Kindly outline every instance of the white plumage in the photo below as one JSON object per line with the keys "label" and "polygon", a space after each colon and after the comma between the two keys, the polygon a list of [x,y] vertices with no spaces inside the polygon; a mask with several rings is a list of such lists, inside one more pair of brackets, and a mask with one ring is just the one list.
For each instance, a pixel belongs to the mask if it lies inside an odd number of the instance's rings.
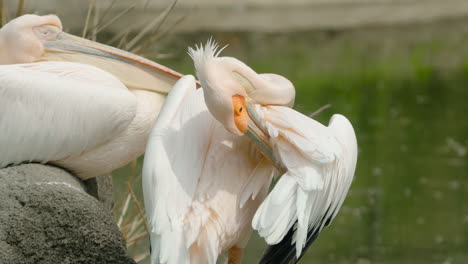
{"label": "white plumage", "polygon": [[[317,233],[334,218],[344,200],[353,178],[357,155],[357,144],[353,128],[344,116],[334,115],[327,127],[291,109],[295,93],[294,88],[288,80],[281,76],[273,74],[258,74],[241,62],[233,58],[225,57],[218,58],[217,45],[210,41],[206,46],[188,51],[194,60],[203,91],[196,91],[193,77],[185,77],[177,83],[162,110],[148,143],[143,176],[144,197],[151,227],[152,263],[214,263],[220,254],[234,246],[243,248],[250,234],[251,224],[268,243],[283,246],[287,249],[272,260],[276,263],[290,259],[291,255],[297,259],[302,255],[305,247],[310,245],[311,236]],[[269,195],[265,197],[273,176],[278,173],[276,168],[286,171]],[[240,263],[240,254],[229,254],[229,263]],[[290,231],[294,233],[292,241],[283,240]],[[268,250],[262,261],[272,256]]]}
{"label": "white plumage", "polygon": [[[251,232],[250,222],[261,200],[265,197],[269,183],[265,183],[250,185],[248,179],[250,175],[262,173],[271,179],[274,170],[273,166],[264,166],[264,159],[248,139],[235,136],[226,131],[209,113],[204,102],[203,90],[195,90],[195,82],[192,76],[186,76],[177,83],[169,95],[149,139],[143,170],[143,186],[146,209],[151,230],[152,263],[215,263],[219,255],[234,247],[244,248]],[[256,195],[259,199],[246,201],[241,205],[239,197],[245,191]]]}
{"label": "white plumage", "polygon": [[181,75],[160,65],[127,52],[64,33],[59,18],[52,15],[47,16],[25,15],[11,21],[0,30],[0,64],[8,64],[0,66],[0,136],[0,168],[8,165],[34,161],[59,165],[73,172],[79,177],[84,179],[109,173],[113,170],[125,165],[142,154],[146,145],[146,141],[166,94]]}
{"label": "white plumage", "polygon": [[108,73],[91,66],[73,63],[43,62],[45,63],[6,65],[0,66],[0,130],[2,134],[0,138],[0,144],[3,150],[0,159],[0,167],[13,163],[38,160],[44,162],[61,160],[71,156],[77,156],[88,150],[96,147],[112,138],[124,130],[134,117],[136,110],[136,97],[117,79]]}
{"label": "white plumage", "polygon": [[259,208],[253,220],[252,226],[270,244],[276,244],[281,241],[293,225],[297,223],[294,239],[297,259],[300,255],[307,239],[308,232],[320,231],[326,222],[322,219],[333,219],[341,206],[353,179],[357,156],[357,143],[352,126],[344,116],[334,114],[327,127],[291,109],[283,107],[266,107],[263,114],[275,155],[282,161],[287,171],[279,180],[274,188]]}

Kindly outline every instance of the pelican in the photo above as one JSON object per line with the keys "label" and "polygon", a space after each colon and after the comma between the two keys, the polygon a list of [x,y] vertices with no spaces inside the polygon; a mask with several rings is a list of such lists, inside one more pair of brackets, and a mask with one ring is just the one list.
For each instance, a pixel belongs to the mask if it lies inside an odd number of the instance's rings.
{"label": "pelican", "polygon": [[[152,252],[151,261],[155,263],[181,264],[216,263],[219,257],[226,256],[229,264],[241,263],[243,250],[254,228],[269,244],[281,248],[280,253],[268,249],[262,258],[261,263],[295,263],[303,254],[314,238],[336,215],[344,199],[352,181],[357,158],[357,144],[353,127],[344,116],[335,114],[327,127],[291,109],[295,96],[295,89],[291,82],[282,76],[274,74],[259,74],[236,58],[219,56],[220,51],[212,40],[203,46],[188,50],[203,88],[197,90],[194,77],[186,76],[178,81],[169,95],[150,135],[146,151],[143,169],[143,188],[145,205],[149,223]],[[268,194],[272,178],[282,175],[273,190]]]}
{"label": "pelican", "polygon": [[80,178],[85,179],[105,174],[128,163],[142,154],[146,145],[147,138],[167,93],[182,75],[163,66],[127,52],[62,32],[61,20],[55,15],[38,16],[34,15],[25,15],[12,20],[0,29],[0,91],[0,167],[25,162],[37,162],[54,164],[70,171]]}

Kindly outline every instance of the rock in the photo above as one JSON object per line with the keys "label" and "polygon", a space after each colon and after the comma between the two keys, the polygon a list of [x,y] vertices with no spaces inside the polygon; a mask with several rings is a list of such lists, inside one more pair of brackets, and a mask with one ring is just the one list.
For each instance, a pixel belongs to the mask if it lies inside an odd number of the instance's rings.
{"label": "rock", "polygon": [[94,197],[100,201],[104,206],[104,207],[110,211],[112,211],[114,203],[113,196],[113,186],[112,175],[106,175],[100,176],[83,181],[85,188],[86,192]]}
{"label": "rock", "polygon": [[73,176],[63,170],[49,166],[37,164],[27,164],[0,169],[0,263],[36,263],[40,264],[51,263],[62,263],[66,264],[83,263],[135,263],[131,258],[127,256],[122,235],[113,221],[111,213],[97,200],[86,192],[83,184]]}

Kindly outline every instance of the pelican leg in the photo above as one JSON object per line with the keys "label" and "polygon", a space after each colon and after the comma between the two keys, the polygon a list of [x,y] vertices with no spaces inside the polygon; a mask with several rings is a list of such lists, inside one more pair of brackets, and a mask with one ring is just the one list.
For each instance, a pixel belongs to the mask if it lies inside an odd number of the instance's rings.
{"label": "pelican leg", "polygon": [[234,246],[230,248],[228,252],[228,264],[241,264],[243,255],[243,251],[244,249]]}

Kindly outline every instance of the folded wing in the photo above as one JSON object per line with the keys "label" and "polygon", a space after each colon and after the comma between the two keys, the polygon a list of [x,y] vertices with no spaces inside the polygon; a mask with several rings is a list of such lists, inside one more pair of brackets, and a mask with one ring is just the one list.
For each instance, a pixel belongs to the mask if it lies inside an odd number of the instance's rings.
{"label": "folded wing", "polygon": [[125,129],[134,117],[136,109],[136,101],[134,96],[120,81],[110,74],[92,66],[63,62],[41,62],[43,63],[4,65],[0,66],[0,148],[3,152],[0,156],[0,167],[27,161],[35,161],[44,162],[62,159],[80,154],[104,143]]}
{"label": "folded wing", "polygon": [[259,233],[272,247],[267,250],[260,263],[270,263],[274,258],[274,263],[295,263],[304,253],[307,248],[326,224],[327,226],[334,217],[342,204],[353,178],[357,155],[357,145],[353,128],[347,119],[339,115],[335,115],[327,127],[289,108],[283,107],[267,107],[264,114],[275,153],[283,163],[287,170],[257,211],[252,224]]}

